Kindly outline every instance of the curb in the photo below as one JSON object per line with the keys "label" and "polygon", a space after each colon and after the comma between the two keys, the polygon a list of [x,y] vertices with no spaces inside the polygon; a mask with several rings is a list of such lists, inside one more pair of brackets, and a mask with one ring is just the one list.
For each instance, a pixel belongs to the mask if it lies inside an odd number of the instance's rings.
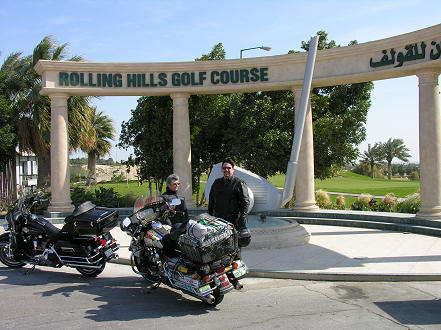
{"label": "curb", "polygon": [[[286,272],[271,271],[258,269],[249,269],[248,276],[256,278],[283,279],[317,281],[356,282],[404,282],[427,281],[441,281],[441,274],[370,274],[348,273],[326,273]],[[125,258],[120,258],[109,261],[111,263],[131,266],[130,265],[130,260]]]}
{"label": "curb", "polygon": [[441,274],[367,274],[345,273],[313,273],[291,272],[284,272],[270,271],[250,269],[248,276],[261,278],[284,279],[300,280],[323,281],[357,282],[404,282],[427,281],[441,281]]}

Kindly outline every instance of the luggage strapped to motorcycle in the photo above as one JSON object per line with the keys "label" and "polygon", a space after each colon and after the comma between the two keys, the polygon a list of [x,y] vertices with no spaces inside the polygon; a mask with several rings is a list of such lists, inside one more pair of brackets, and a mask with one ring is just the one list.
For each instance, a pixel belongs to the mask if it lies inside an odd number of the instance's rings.
{"label": "luggage strapped to motorcycle", "polygon": [[178,243],[182,251],[189,258],[193,261],[199,263],[206,263],[223,258],[225,255],[234,254],[237,252],[237,234],[232,224],[222,219],[214,217],[205,213],[196,217],[195,220],[197,224],[201,224],[211,229],[202,237],[197,237],[192,233],[193,229],[191,224],[187,229],[187,232],[179,236]]}

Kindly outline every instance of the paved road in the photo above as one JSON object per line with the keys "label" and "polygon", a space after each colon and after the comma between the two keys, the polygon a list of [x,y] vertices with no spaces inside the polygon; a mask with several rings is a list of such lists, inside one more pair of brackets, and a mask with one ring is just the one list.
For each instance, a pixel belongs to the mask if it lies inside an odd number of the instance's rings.
{"label": "paved road", "polygon": [[293,329],[439,329],[441,325],[441,287],[438,282],[364,282],[322,282],[249,278],[244,280],[245,290],[229,293],[218,307],[210,307],[189,296],[184,296],[180,292],[163,287],[153,290],[148,288],[142,278],[132,273],[130,267],[124,265],[108,264],[104,273],[94,280],[82,277],[74,270],[66,268],[54,269],[39,267],[28,275],[24,275],[24,269],[11,269],[0,265],[1,329],[45,329],[49,328],[66,329],[80,329],[97,327],[125,329],[269,329],[274,328]]}

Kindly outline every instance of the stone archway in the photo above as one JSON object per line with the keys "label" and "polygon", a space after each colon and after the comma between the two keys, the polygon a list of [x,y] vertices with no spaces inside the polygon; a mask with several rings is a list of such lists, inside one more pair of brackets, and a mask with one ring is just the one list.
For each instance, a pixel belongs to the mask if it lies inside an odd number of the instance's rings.
{"label": "stone archway", "polygon": [[[209,94],[293,89],[295,95],[300,95],[307,55],[302,53],[284,55],[219,61],[162,63],[107,63],[39,61],[34,68],[42,77],[42,94],[50,96],[52,104],[51,159],[51,186],[53,193],[49,212],[71,212],[67,135],[67,98],[71,95],[96,96],[125,95],[130,96],[169,95],[173,98],[175,131],[180,140],[173,146],[174,158],[174,171],[184,179],[182,191],[188,201],[192,200],[191,189],[191,148],[189,138],[188,111],[188,97],[192,94]],[[441,24],[425,29],[381,40],[350,46],[318,51],[316,61],[312,87],[317,87],[379,80],[414,75],[419,78],[419,118],[421,181],[421,209],[418,217],[441,219],[441,131],[438,77],[441,71]],[[303,136],[300,154],[297,185],[302,187],[296,197],[295,206],[306,210],[315,209],[312,146],[312,121],[309,115],[305,123],[305,132],[310,132]]]}

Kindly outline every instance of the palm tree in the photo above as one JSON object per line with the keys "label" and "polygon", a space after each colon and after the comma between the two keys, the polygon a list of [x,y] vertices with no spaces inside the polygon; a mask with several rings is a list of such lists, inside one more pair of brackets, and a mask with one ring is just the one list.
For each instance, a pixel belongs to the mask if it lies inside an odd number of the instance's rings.
{"label": "palm tree", "polygon": [[[19,72],[20,74],[21,87],[19,91],[15,93],[13,105],[19,120],[18,130],[19,140],[19,146],[21,151],[32,151],[37,155],[39,165],[38,186],[43,186],[49,183],[50,175],[50,118],[51,110],[49,97],[40,95],[41,85],[41,78],[33,68],[36,63],[41,59],[58,61],[66,59],[66,51],[67,43],[59,45],[55,42],[52,36],[46,36],[35,48],[32,57],[26,57],[26,64],[21,65]],[[73,96],[68,99],[69,141],[71,149],[78,149],[85,143],[91,139],[82,136],[91,131],[88,119],[90,108],[88,105],[90,99],[86,97]],[[70,61],[83,61],[82,57],[76,56],[69,58]]]}
{"label": "palm tree", "polygon": [[368,144],[368,150],[364,152],[363,158],[361,162],[369,165],[371,170],[370,173],[371,178],[374,178],[374,169],[375,165],[380,165],[381,163],[381,156],[380,152],[381,144],[376,142],[372,149],[370,144]]}
{"label": "palm tree", "polygon": [[396,158],[406,162],[408,161],[408,157],[410,157],[409,150],[404,144],[403,139],[394,139],[390,138],[387,142],[381,144],[380,150],[383,159],[387,161],[387,165],[388,177],[389,181],[392,177],[392,173],[391,164],[393,159]]}
{"label": "palm tree", "polygon": [[115,136],[115,130],[112,124],[113,123],[112,119],[105,115],[101,112],[96,112],[96,107],[91,107],[90,119],[93,129],[93,135],[95,136],[94,143],[88,148],[82,149],[88,153],[88,184],[96,184],[96,161],[97,157],[102,157],[110,152],[112,145],[111,140],[114,140]]}

